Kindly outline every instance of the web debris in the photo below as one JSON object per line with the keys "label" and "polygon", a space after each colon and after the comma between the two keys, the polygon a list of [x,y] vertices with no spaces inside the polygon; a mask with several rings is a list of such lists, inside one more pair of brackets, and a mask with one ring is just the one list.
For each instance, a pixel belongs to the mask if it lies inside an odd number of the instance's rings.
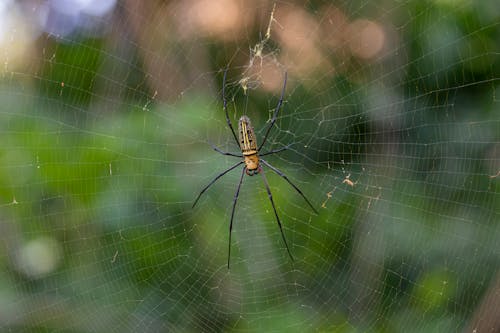
{"label": "web debris", "polygon": [[246,95],[249,85],[251,75],[246,75],[254,66],[257,57],[260,61],[260,69],[262,70],[263,66],[264,66],[263,62],[265,57],[264,50],[266,46],[271,38],[271,34],[272,28],[273,23],[278,23],[275,18],[276,3],[274,3],[269,19],[265,35],[263,39],[252,47],[250,49],[250,58],[245,72],[245,76],[238,82],[241,86],[245,95]]}
{"label": "web debris", "polygon": [[490,175],[489,178],[492,178],[490,179],[495,178],[496,178],[500,176],[500,170],[496,173],[498,174],[492,175]]}
{"label": "web debris", "polygon": [[255,58],[259,58],[260,60],[260,65],[262,68],[263,56],[263,51],[265,46],[269,40],[271,35],[271,31],[272,23],[276,21],[274,17],[274,15],[276,7],[276,3],[274,3],[273,7],[266,32],[265,37],[262,41],[258,43],[250,50],[251,54],[251,55],[248,68],[249,67],[250,68],[253,66]]}

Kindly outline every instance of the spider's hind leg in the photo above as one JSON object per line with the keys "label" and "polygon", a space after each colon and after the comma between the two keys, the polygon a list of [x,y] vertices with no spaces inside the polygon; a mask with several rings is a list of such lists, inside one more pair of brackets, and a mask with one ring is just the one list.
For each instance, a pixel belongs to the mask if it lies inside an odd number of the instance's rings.
{"label": "spider's hind leg", "polygon": [[259,167],[260,171],[260,175],[261,174],[270,200],[275,214],[276,220],[278,224],[282,237],[284,243],[287,250],[289,257],[293,263],[294,259],[288,246],[279,217],[275,206],[270,188],[264,173],[263,169]]}
{"label": "spider's hind leg", "polygon": [[238,199],[241,186],[242,185],[243,177],[247,169],[245,165],[242,171],[242,173],[239,182],[233,201],[230,224],[229,229],[229,243],[228,248],[229,246],[228,253],[228,260],[227,265],[229,270],[230,259],[231,253],[231,240],[233,224],[233,220],[235,211],[236,204]]}
{"label": "spider's hind leg", "polygon": [[234,165],[217,175],[208,185],[204,187],[198,195],[193,203],[192,208],[194,208],[200,198],[206,190],[220,178],[226,174],[240,165],[244,163],[242,160]]}

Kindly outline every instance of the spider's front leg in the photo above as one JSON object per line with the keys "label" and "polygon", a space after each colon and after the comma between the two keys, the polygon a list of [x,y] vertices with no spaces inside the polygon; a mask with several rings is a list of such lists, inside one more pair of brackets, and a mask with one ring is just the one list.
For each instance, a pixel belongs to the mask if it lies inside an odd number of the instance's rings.
{"label": "spider's front leg", "polygon": [[212,148],[214,150],[219,153],[223,155],[237,157],[238,157],[240,158],[244,156],[241,154],[236,154],[228,152],[223,151],[217,147],[209,141],[208,142]]}
{"label": "spider's front leg", "polygon": [[262,156],[260,157],[270,155],[284,151],[289,149],[293,144],[288,144],[290,145],[273,150],[270,151],[259,155]]}

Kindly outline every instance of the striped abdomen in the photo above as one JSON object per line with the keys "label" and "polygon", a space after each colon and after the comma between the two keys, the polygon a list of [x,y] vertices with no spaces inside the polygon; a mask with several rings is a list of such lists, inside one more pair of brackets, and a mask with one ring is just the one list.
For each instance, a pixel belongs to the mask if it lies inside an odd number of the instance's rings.
{"label": "striped abdomen", "polygon": [[239,141],[241,150],[244,157],[244,161],[246,166],[246,171],[247,175],[251,176],[260,173],[259,159],[256,140],[254,130],[251,124],[250,119],[246,116],[242,116],[239,121],[238,125],[239,133]]}
{"label": "striped abdomen", "polygon": [[242,116],[239,120],[238,126],[239,132],[239,141],[241,150],[244,156],[255,154],[257,153],[257,144],[253,127],[252,127],[250,119],[246,116]]}

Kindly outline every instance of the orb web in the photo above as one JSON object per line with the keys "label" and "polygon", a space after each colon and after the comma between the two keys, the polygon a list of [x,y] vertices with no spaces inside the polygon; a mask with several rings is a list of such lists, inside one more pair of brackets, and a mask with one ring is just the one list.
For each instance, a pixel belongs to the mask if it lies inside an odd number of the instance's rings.
{"label": "orb web", "polygon": [[[67,6],[56,2],[6,3],[0,9],[0,58],[0,120],[0,178],[2,247],[0,292],[6,309],[0,316],[3,330],[100,332],[221,331],[434,331],[484,330],[499,326],[492,310],[497,301],[499,254],[499,78],[499,14],[494,1],[392,1],[376,4],[367,1],[259,2],[193,0],[161,2],[76,2]],[[238,159],[218,154],[209,144],[239,154],[222,109],[222,76],[226,67],[228,112],[234,128],[242,114],[251,118],[259,143],[265,134],[278,101],[285,72],[289,75],[283,105],[262,152],[289,146],[286,150],[264,158],[297,184],[320,214],[316,214],[287,182],[267,168],[266,174],[294,262],[288,257],[262,178],[245,176],[235,211],[230,265],[227,269],[229,226],[233,199],[241,172],[238,167],[217,181],[191,209],[199,190]]]}

